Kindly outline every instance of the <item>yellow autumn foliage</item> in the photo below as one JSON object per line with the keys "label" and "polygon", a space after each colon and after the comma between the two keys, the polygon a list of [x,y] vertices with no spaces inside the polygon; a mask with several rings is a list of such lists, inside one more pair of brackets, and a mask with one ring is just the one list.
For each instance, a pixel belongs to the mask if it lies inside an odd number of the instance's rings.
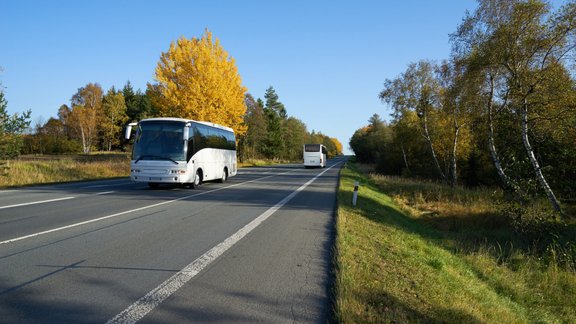
{"label": "yellow autumn foliage", "polygon": [[343,146],[340,141],[336,138],[332,138],[331,136],[330,140],[333,142],[336,149],[335,155],[341,155],[343,152]]}
{"label": "yellow autumn foliage", "polygon": [[207,29],[201,39],[195,38],[189,39],[182,37],[176,41],[172,42],[168,51],[162,53],[155,72],[156,85],[149,85],[150,89],[161,95],[154,98],[154,104],[158,107],[160,116],[169,117],[188,118],[196,120],[213,122],[233,128],[238,135],[246,133],[246,127],[243,123],[243,116],[246,110],[244,99],[246,89],[243,85],[234,60],[222,47],[218,39],[213,37]]}

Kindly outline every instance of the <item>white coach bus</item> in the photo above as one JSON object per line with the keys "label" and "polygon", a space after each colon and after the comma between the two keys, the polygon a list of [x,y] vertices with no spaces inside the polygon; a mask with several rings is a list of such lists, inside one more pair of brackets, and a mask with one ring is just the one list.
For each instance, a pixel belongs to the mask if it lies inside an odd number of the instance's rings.
{"label": "white coach bus", "polygon": [[211,123],[177,118],[151,118],[144,119],[137,123],[132,123],[127,126],[125,135],[126,139],[130,139],[132,128],[136,126],[136,134],[133,147],[131,162],[131,180],[137,182],[146,182],[152,188],[156,188],[160,184],[184,184],[194,188],[207,180],[219,180],[224,183],[228,177],[236,175],[237,171],[236,144],[234,132],[231,128]]}
{"label": "white coach bus", "polygon": [[304,144],[303,154],[304,166],[307,168],[314,167],[318,167],[322,168],[326,166],[327,160],[327,150],[325,146],[321,144]]}

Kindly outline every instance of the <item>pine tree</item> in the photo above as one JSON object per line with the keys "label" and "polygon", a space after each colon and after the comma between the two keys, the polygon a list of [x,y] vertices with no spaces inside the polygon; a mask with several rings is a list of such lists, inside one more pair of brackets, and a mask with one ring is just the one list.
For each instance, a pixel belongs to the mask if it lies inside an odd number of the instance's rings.
{"label": "pine tree", "polygon": [[6,163],[1,161],[13,158],[19,155],[23,145],[21,134],[30,124],[30,119],[31,111],[29,110],[20,115],[16,114],[10,116],[7,111],[7,102],[4,97],[4,93],[0,87],[0,174],[3,174],[6,168]]}
{"label": "pine tree", "polygon": [[247,109],[244,119],[244,123],[247,127],[247,131],[243,136],[239,137],[240,142],[239,149],[239,157],[242,159],[252,159],[261,157],[261,152],[260,150],[267,136],[268,119],[265,114],[262,99],[255,100],[251,94],[247,93],[245,101]]}
{"label": "pine tree", "polygon": [[278,96],[272,86],[266,90],[265,97],[266,102],[265,104],[264,111],[268,120],[268,128],[267,137],[262,148],[263,153],[267,158],[274,159],[278,159],[284,150],[284,140],[283,142],[284,132],[283,125],[286,118],[286,110],[283,104],[278,101]]}

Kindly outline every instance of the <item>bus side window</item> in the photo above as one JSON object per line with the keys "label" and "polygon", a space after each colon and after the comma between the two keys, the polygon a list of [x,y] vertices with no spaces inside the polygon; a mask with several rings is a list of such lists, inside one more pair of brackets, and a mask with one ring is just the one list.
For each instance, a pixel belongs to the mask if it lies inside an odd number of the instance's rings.
{"label": "bus side window", "polygon": [[226,132],[222,130],[219,130],[219,134],[220,148],[223,149],[228,149],[228,145],[226,136]]}
{"label": "bus side window", "polygon": [[225,133],[227,144],[226,148],[230,150],[235,150],[236,148],[236,142],[233,133],[227,132],[225,132]]}
{"label": "bus side window", "polygon": [[197,152],[204,148],[206,143],[206,135],[203,130],[201,125],[197,125],[196,127],[195,136],[195,152]]}
{"label": "bus side window", "polygon": [[207,135],[207,147],[211,148],[215,148],[217,144],[217,140],[216,138],[217,136],[212,129],[206,129]]}

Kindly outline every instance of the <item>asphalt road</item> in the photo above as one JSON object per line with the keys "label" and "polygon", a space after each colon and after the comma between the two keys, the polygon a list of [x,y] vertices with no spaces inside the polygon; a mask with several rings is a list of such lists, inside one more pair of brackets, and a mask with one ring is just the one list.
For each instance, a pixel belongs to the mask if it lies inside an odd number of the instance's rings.
{"label": "asphalt road", "polygon": [[42,186],[0,191],[0,322],[13,323],[41,322],[68,323],[89,322],[106,323],[135,322],[328,322],[330,313],[331,258],[334,235],[334,215],[338,174],[342,160],[333,158],[325,169],[304,169],[301,164],[243,169],[226,183],[208,183],[195,190],[175,187],[162,187],[156,190],[122,179]]}

